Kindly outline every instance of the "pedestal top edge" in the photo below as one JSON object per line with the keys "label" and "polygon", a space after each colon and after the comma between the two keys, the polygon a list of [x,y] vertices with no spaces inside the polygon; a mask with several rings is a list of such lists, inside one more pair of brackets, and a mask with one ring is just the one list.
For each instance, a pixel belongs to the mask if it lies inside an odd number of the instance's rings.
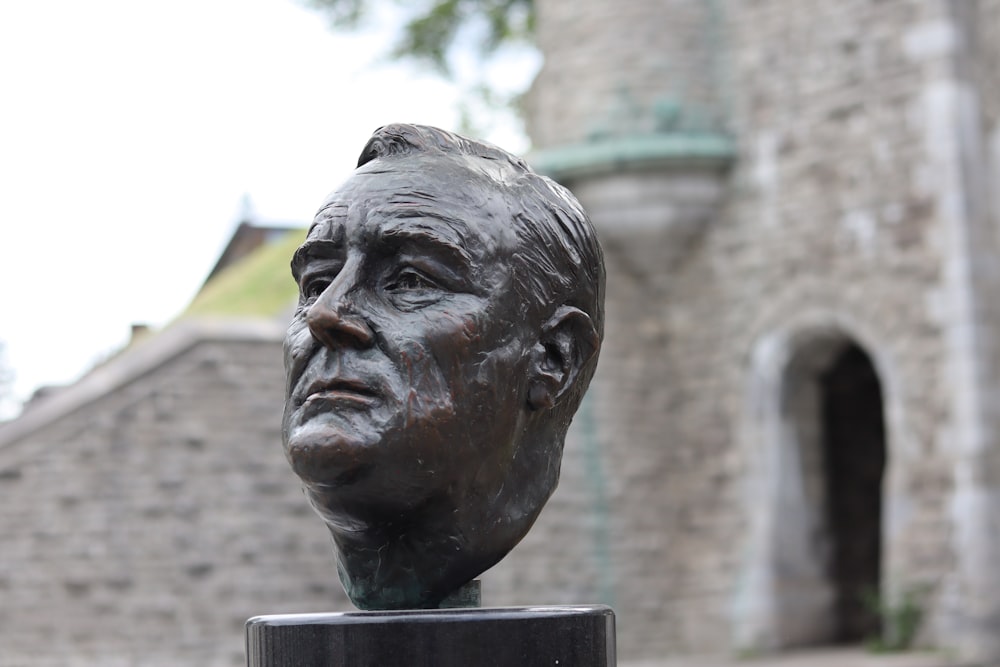
{"label": "pedestal top edge", "polygon": [[564,618],[593,615],[602,616],[614,616],[613,610],[605,605],[566,605],[562,606],[543,606],[409,610],[304,613],[261,615],[250,618],[246,623],[247,627],[255,626],[313,625],[335,624],[339,625],[377,623],[452,622],[465,622],[551,618]]}

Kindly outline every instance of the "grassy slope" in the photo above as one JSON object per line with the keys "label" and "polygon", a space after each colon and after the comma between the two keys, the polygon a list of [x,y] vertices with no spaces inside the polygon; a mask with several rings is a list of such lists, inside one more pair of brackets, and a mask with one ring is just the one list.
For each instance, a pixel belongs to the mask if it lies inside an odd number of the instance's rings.
{"label": "grassy slope", "polygon": [[241,261],[227,268],[204,287],[178,319],[193,317],[275,317],[291,306],[297,297],[297,288],[290,274],[289,264],[293,251],[304,239],[305,229],[290,231],[287,237],[262,247]]}

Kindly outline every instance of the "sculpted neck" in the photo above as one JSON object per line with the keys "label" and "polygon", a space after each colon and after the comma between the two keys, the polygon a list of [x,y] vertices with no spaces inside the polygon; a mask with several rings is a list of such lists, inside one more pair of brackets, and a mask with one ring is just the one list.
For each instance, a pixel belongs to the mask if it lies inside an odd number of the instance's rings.
{"label": "sculpted neck", "polygon": [[333,497],[316,489],[309,490],[313,503],[323,514],[336,546],[340,579],[353,603],[361,609],[404,609],[437,608],[442,600],[503,558],[527,533],[554,488],[558,474],[558,460],[536,446],[528,446],[516,455],[503,484],[498,488],[475,482],[451,496],[427,501],[419,506],[397,511],[385,508],[374,514],[344,503],[336,504]]}
{"label": "sculpted neck", "polygon": [[437,608],[443,599],[502,558],[507,552],[483,551],[480,544],[474,550],[461,536],[423,526],[403,529],[390,529],[378,535],[346,535],[332,531],[337,550],[339,576],[352,602],[362,610]]}

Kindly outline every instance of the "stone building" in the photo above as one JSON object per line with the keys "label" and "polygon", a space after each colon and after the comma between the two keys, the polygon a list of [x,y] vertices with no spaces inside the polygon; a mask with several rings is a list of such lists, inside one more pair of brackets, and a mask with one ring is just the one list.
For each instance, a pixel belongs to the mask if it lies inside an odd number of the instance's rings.
{"label": "stone building", "polygon": [[608,586],[619,602],[627,652],[701,651],[721,645],[752,651],[859,639],[878,628],[860,598],[866,591],[899,610],[908,600],[925,614],[920,641],[984,661],[1000,660],[1000,476],[1000,389],[998,256],[1000,151],[1000,1],[977,0],[695,2],[687,0],[619,3],[538,1],[538,40],[546,59],[527,102],[535,165],[572,187],[603,234],[609,272],[607,345],[589,400],[606,489]]}
{"label": "stone building", "polygon": [[[679,654],[755,652],[860,640],[880,628],[859,598],[864,591],[901,610],[905,598],[924,615],[919,641],[988,664],[1000,656],[1000,411],[1000,350],[996,350],[1000,201],[996,195],[1000,156],[1000,0],[773,0],[730,2],[719,0],[537,0],[539,43],[546,61],[525,103],[535,165],[575,190],[602,234],[608,270],[607,338],[597,377],[570,431],[560,486],[532,533],[483,580],[487,605],[603,602],[616,607],[622,663]],[[307,507],[277,445],[282,386],[279,347],[292,287],[282,267],[296,240],[285,238],[221,268],[186,316],[0,428],[0,665],[242,665],[242,622],[257,613],[346,609],[322,526]]]}

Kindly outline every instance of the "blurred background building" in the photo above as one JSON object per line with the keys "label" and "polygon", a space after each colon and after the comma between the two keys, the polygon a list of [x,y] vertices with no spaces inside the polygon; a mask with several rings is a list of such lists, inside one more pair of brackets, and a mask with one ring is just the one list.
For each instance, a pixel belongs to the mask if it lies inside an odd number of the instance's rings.
{"label": "blurred background building", "polygon": [[[535,166],[573,189],[601,232],[608,270],[607,337],[598,374],[570,433],[560,488],[523,544],[483,578],[486,605],[604,603],[616,608],[622,662],[683,654],[765,652],[891,637],[908,612],[923,616],[916,642],[985,664],[1000,660],[1000,327],[1000,196],[1000,0],[795,1],[633,0],[629,2],[536,0],[537,40],[545,62],[524,104]],[[241,665],[243,620],[254,614],[347,609],[321,523],[312,516],[280,454],[280,338],[295,295],[286,260],[301,236],[243,226],[188,312],[162,333],[146,335],[75,385],[38,400],[0,431],[0,593],[0,661],[14,665]]]}

